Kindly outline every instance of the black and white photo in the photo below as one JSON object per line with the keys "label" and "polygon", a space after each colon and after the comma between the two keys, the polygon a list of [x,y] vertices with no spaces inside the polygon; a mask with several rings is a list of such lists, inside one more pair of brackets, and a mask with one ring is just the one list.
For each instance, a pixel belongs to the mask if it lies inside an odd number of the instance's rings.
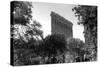
{"label": "black and white photo", "polygon": [[16,66],[36,65],[53,64],[71,63],[84,62],[90,62],[97,61],[98,59],[97,55],[98,53],[97,48],[98,50],[97,41],[97,28],[98,30],[97,20],[98,16],[97,15],[98,12],[97,11],[98,7],[95,5],[84,5],[78,4],[80,5],[75,4],[71,4],[55,3],[38,2],[22,1],[11,1],[10,4],[10,16],[11,20],[10,27],[10,39],[11,43],[10,48],[10,52],[11,58],[10,56],[11,64],[11,65]]}

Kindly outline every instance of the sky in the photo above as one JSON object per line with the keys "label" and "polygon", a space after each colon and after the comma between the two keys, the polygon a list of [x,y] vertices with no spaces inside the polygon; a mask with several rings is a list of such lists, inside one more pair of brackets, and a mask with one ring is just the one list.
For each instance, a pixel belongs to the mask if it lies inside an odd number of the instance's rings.
{"label": "sky", "polygon": [[84,27],[81,25],[79,25],[77,24],[78,20],[76,16],[75,18],[75,15],[73,11],[72,10],[73,6],[74,7],[78,5],[67,4],[63,4],[53,3],[49,3],[37,2],[33,2],[33,12],[32,16],[33,14],[33,19],[39,22],[42,26],[42,28],[41,28],[43,31],[44,38],[45,37],[50,34],[51,34],[51,15],[50,17],[51,11],[55,11],[53,12],[57,13],[62,16],[66,19],[72,22],[73,24],[73,36],[74,38],[78,38],[84,41],[84,37],[83,33]]}

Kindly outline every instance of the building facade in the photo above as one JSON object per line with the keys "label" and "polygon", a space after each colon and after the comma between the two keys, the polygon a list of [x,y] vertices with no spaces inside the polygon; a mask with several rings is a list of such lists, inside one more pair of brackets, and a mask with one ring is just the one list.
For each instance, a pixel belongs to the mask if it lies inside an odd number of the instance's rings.
{"label": "building facade", "polygon": [[73,37],[73,32],[72,28],[73,24],[69,21],[65,19],[65,18],[54,12],[51,12],[51,33],[54,34],[61,34],[65,36],[67,38]]}

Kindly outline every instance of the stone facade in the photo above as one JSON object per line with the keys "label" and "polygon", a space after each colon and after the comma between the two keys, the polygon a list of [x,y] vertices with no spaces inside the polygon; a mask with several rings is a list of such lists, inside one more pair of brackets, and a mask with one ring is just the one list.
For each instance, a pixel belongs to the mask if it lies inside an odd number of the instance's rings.
{"label": "stone facade", "polygon": [[54,12],[51,12],[51,30],[52,34],[63,34],[66,38],[73,37],[73,32],[72,28],[73,24],[69,21],[65,19],[65,18]]}

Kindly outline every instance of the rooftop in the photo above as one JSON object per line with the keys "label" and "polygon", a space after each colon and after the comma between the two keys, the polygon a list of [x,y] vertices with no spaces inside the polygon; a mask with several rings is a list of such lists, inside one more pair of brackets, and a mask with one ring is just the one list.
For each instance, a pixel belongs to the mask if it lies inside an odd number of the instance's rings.
{"label": "rooftop", "polygon": [[58,14],[52,11],[51,14],[51,16],[53,16],[57,18],[59,18],[60,22],[61,21],[67,22],[63,24],[71,25],[72,26],[73,25],[72,22],[71,22]]}

